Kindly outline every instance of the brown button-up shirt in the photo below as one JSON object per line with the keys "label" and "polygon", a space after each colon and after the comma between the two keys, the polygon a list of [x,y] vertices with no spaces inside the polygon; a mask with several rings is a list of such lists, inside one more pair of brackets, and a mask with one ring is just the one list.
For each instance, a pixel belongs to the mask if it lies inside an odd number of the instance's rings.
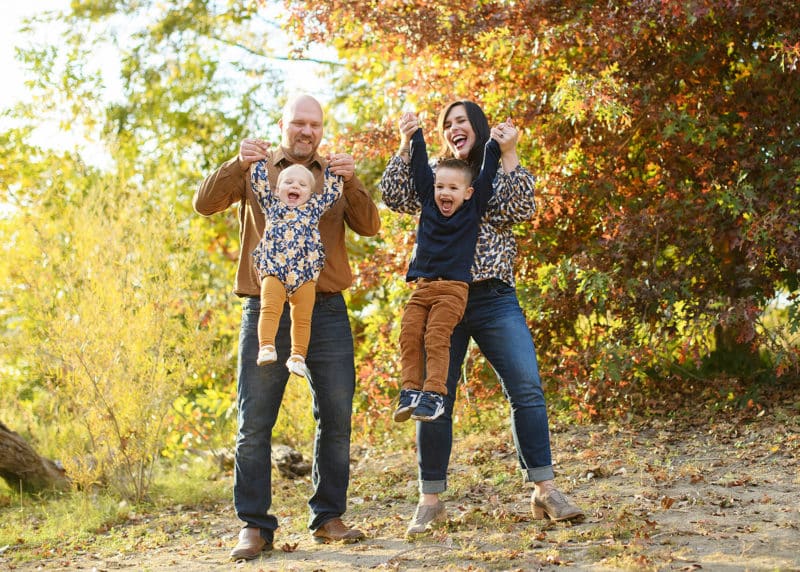
{"label": "brown button-up shirt", "polygon": [[[264,214],[250,185],[249,169],[240,163],[237,157],[226,162],[203,181],[193,198],[194,209],[201,215],[207,216],[224,211],[234,203],[239,203],[238,214],[240,225],[240,248],[234,292],[240,296],[259,296],[260,284],[251,254],[263,235],[265,224]],[[326,257],[325,264],[316,287],[316,292],[333,293],[347,289],[353,281],[345,244],[345,224],[361,236],[374,236],[380,230],[380,219],[377,207],[362,183],[357,177],[353,176],[344,186],[343,196],[321,217],[319,226]],[[290,164],[281,147],[269,152],[267,158],[269,182],[272,189],[276,189],[278,172]],[[311,162],[306,165],[315,175],[316,183],[314,191],[321,194],[323,187],[324,171],[328,163],[316,153]]]}

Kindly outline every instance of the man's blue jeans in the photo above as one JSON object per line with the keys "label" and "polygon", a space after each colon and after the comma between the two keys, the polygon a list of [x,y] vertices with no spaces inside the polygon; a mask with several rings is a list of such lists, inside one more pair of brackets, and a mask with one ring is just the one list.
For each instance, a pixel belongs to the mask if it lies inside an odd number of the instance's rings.
{"label": "man's blue jeans", "polygon": [[[355,380],[353,339],[345,302],[340,293],[329,297],[318,296],[313,310],[311,336],[306,362],[312,377],[311,390],[316,428],[314,443],[312,477],[314,492],[308,503],[310,508],[309,529],[315,530],[332,518],[339,517],[345,512],[349,479],[351,419]],[[277,362],[263,366],[257,366],[258,341],[257,328],[260,306],[259,297],[244,298],[239,344],[238,375],[238,431],[236,443],[234,486],[234,504],[237,515],[247,526],[260,528],[262,537],[271,542],[278,524],[276,517],[269,513],[271,505],[271,453],[272,431],[277,419],[289,374],[285,364],[290,354],[290,321],[288,303],[284,308],[276,338]]]}
{"label": "man's blue jeans", "polygon": [[470,338],[474,339],[483,354],[495,370],[502,384],[504,393],[510,404],[512,433],[523,475],[527,482],[537,482],[553,478],[549,431],[545,400],[541,385],[534,344],[514,289],[500,280],[492,279],[471,284],[466,311],[462,320],[455,329],[451,338],[450,361],[444,414],[433,422],[417,422],[417,441],[420,487],[420,492],[432,494],[444,492],[447,487],[447,473],[452,446],[452,414],[458,381]]}

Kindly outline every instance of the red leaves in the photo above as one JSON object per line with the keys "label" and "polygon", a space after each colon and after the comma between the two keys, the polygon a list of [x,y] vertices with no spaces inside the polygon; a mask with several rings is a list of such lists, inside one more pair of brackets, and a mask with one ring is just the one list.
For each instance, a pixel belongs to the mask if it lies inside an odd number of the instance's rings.
{"label": "red leaves", "polygon": [[[465,8],[462,4],[407,0],[378,3],[290,1],[292,13],[307,16],[321,37],[336,44],[352,75],[347,85],[369,87],[352,93],[353,109],[362,111],[348,140],[367,159],[385,160],[397,142],[392,127],[399,105],[410,104],[435,116],[444,101],[466,96],[482,104],[492,122],[512,117],[521,128],[520,157],[539,177],[539,215],[529,226],[537,233],[520,238],[520,274],[526,285],[524,304],[541,328],[540,355],[544,371],[583,417],[593,417],[628,398],[645,403],[652,384],[667,383],[669,364],[692,366],[710,352],[713,324],[752,324],[766,301],[800,265],[796,223],[800,200],[796,192],[797,148],[800,138],[795,118],[800,116],[800,76],[794,71],[800,52],[800,15],[791,2],[759,0],[745,5],[724,0],[639,2],[609,7],[576,2],[538,4],[485,2]],[[604,276],[608,285],[600,307],[581,290],[578,270]],[[751,346],[770,341],[754,328],[733,327]],[[380,274],[363,267],[364,287],[382,283]],[[392,252],[406,252],[393,236],[383,245]],[[723,249],[718,243],[719,233],[733,233]]]}

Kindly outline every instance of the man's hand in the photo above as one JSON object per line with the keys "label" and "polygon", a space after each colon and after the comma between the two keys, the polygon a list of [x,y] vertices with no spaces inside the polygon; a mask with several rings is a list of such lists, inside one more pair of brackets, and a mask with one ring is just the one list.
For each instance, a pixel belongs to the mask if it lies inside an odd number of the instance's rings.
{"label": "man's hand", "polygon": [[354,176],[355,170],[355,163],[354,159],[351,155],[343,153],[337,154],[330,154],[326,157],[331,173],[342,176],[345,182],[349,181]]}
{"label": "man's hand", "polygon": [[261,139],[247,138],[240,143],[239,161],[241,165],[247,168],[254,162],[265,159],[269,150],[269,144],[265,141]]}

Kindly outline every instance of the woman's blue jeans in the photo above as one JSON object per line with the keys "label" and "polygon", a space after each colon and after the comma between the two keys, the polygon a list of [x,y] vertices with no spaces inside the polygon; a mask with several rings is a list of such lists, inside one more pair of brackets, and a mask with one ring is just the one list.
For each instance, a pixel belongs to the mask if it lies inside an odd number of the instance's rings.
{"label": "woman's blue jeans", "polygon": [[[306,362],[312,377],[310,385],[313,401],[313,415],[316,425],[313,452],[312,484],[314,492],[308,502],[310,510],[309,529],[315,530],[332,518],[339,517],[345,512],[350,464],[351,417],[355,383],[353,339],[345,302],[340,293],[329,297],[318,296],[313,310],[311,336]],[[248,297],[243,300],[239,345],[238,372],[238,430],[236,442],[234,483],[234,504],[237,515],[249,527],[260,528],[262,537],[271,542],[278,524],[276,517],[271,514],[271,455],[272,431],[277,419],[289,374],[285,364],[290,354],[290,321],[288,303],[284,308],[276,338],[277,362],[257,367],[258,339],[257,327],[260,308],[259,297]]]}
{"label": "woman's blue jeans", "polygon": [[444,492],[447,487],[447,474],[452,446],[452,414],[457,387],[470,338],[474,339],[483,354],[495,370],[502,384],[504,393],[510,404],[512,433],[524,479],[528,482],[537,482],[554,478],[552,464],[547,413],[533,341],[514,289],[500,280],[492,279],[471,284],[465,316],[455,329],[451,338],[450,361],[444,414],[433,422],[417,422],[417,440],[420,492],[432,494]]}

